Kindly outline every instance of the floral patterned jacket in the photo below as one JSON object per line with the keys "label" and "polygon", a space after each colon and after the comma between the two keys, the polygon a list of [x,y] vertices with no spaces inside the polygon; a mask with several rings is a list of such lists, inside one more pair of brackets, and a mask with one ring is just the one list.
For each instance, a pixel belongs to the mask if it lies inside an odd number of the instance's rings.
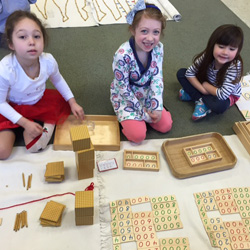
{"label": "floral patterned jacket", "polygon": [[114,55],[113,66],[112,64],[115,77],[111,85],[110,93],[111,93],[110,99],[119,122],[130,119],[135,120],[144,120],[145,114],[145,109],[150,111],[157,110],[163,110],[163,101],[162,97],[164,85],[163,80],[162,66],[163,60],[163,44],[159,42],[149,54],[147,66],[145,67],[140,62],[135,49],[134,39],[133,36],[130,40],[121,45]]}

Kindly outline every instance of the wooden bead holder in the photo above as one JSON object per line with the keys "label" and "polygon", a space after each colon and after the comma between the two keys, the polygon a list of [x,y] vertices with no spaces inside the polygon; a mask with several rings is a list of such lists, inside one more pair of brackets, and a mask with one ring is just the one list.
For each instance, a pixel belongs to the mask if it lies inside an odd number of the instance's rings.
{"label": "wooden bead holder", "polygon": [[124,150],[124,164],[123,168],[125,169],[136,170],[142,170],[159,171],[160,167],[159,160],[159,156],[158,152],[141,151],[137,151],[133,150],[134,151],[128,150]]}
{"label": "wooden bead holder", "polygon": [[202,144],[183,148],[183,151],[186,158],[190,165],[191,166],[197,166],[206,163],[221,160],[222,158],[218,151],[216,149],[213,143],[209,143],[205,144]]}

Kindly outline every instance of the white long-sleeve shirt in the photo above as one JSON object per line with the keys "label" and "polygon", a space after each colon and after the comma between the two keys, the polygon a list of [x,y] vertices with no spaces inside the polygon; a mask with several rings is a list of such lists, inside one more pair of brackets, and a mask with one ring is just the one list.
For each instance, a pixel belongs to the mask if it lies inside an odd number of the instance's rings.
{"label": "white long-sleeve shirt", "polygon": [[10,54],[4,57],[0,62],[0,114],[6,117],[6,118],[14,123],[16,123],[22,116],[9,105],[9,101],[15,103],[19,105],[32,105],[38,102],[42,97],[46,88],[46,81],[49,79],[55,87],[60,93],[66,101],[73,97],[74,97],[68,85],[62,76],[59,71],[57,62],[51,54],[47,53],[42,53],[39,58],[40,68],[40,72],[38,77],[32,80],[24,71],[14,54]]}

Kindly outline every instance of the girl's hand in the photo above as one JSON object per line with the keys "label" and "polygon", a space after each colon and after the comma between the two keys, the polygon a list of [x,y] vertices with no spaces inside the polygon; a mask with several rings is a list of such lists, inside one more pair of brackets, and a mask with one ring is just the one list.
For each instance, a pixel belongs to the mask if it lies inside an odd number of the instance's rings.
{"label": "girl's hand", "polygon": [[43,127],[39,124],[35,122],[31,121],[24,117],[22,117],[18,120],[17,124],[24,128],[24,132],[28,137],[31,140],[35,138],[43,133]]}
{"label": "girl's hand", "polygon": [[43,127],[39,124],[35,122],[27,120],[27,122],[25,123],[23,127],[26,133],[29,137],[33,139],[42,134],[43,132]]}
{"label": "girl's hand", "polygon": [[152,119],[152,123],[156,123],[160,121],[161,119],[162,111],[154,110],[156,111],[154,111],[150,112],[152,111],[147,111],[147,112],[151,118]]}
{"label": "girl's hand", "polygon": [[83,120],[84,118],[84,112],[82,107],[76,103],[75,98],[72,98],[68,101],[71,108],[71,110],[74,116],[78,119]]}
{"label": "girl's hand", "polygon": [[205,94],[207,95],[210,94],[216,96],[217,88],[208,82],[204,82],[203,81],[202,86],[206,92]]}
{"label": "girl's hand", "polygon": [[189,77],[187,78],[188,80],[194,88],[195,88],[201,93],[204,95],[208,95],[209,94],[207,90],[205,89],[203,85],[197,78],[198,77]]}
{"label": "girl's hand", "polygon": [[209,95],[209,93],[204,87],[203,90],[200,92],[204,95]]}

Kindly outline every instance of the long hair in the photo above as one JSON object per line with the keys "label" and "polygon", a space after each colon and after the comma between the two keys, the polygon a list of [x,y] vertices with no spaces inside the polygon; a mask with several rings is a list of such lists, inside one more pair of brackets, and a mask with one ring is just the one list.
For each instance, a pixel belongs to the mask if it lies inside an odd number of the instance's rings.
{"label": "long hair", "polygon": [[[238,49],[237,53],[233,61],[225,63],[219,70],[217,74],[216,82],[217,86],[222,86],[225,76],[226,72],[228,68],[232,63],[236,66],[237,70],[237,76],[233,83],[234,84],[240,81],[243,74],[243,61],[240,55],[241,50],[243,46],[243,42],[244,38],[243,32],[241,28],[237,26],[229,24],[227,24],[218,27],[212,34],[209,39],[206,48],[200,53],[194,57],[193,61],[195,65],[198,69],[197,77],[200,82],[207,81],[207,72],[208,68],[214,60],[213,52],[215,44],[234,47]],[[195,61],[202,56],[205,55],[199,67]],[[241,68],[238,70],[237,63],[239,60],[241,63]]]}

